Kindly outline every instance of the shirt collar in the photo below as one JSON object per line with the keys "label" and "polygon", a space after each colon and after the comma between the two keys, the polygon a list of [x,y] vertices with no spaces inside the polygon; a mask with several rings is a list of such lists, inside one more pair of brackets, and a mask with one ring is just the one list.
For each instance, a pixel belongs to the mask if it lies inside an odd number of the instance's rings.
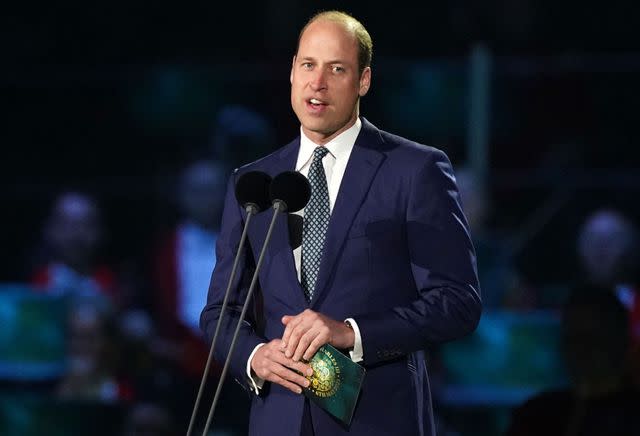
{"label": "shirt collar", "polygon": [[[332,156],[338,161],[349,157],[362,126],[361,118],[357,118],[353,126],[346,130],[324,145]],[[300,131],[300,149],[298,154],[298,158],[295,171],[299,171],[312,159],[315,148],[319,146],[308,138],[304,133],[301,126]]]}

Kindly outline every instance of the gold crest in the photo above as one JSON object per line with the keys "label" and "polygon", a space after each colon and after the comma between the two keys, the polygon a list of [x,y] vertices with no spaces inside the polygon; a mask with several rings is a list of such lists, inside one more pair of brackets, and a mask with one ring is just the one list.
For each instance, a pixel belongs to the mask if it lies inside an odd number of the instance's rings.
{"label": "gold crest", "polygon": [[336,360],[331,351],[322,348],[312,359],[309,364],[313,370],[313,375],[306,377],[310,382],[309,389],[319,397],[329,397],[335,395],[341,383],[341,376],[340,369]]}

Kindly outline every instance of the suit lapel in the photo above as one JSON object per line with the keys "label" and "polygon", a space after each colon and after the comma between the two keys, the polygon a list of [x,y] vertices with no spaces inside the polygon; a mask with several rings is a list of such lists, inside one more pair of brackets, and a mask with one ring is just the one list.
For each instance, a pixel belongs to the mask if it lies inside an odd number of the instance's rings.
{"label": "suit lapel", "polygon": [[[283,214],[277,218],[268,250],[267,258],[276,263],[273,268],[280,269],[287,283],[282,292],[288,293],[284,297],[285,301],[291,301],[295,307],[306,307],[307,303],[301,286],[298,280],[290,240],[287,214]],[[278,156],[279,158],[268,171],[273,178],[282,172],[295,170],[300,143],[300,139],[298,138],[282,149]],[[254,235],[258,236],[259,245],[258,253],[262,246],[273,214],[272,209],[259,215],[260,219],[256,219],[257,223]]]}
{"label": "suit lapel", "polygon": [[383,142],[378,129],[362,117],[362,127],[351,154],[343,177],[330,220],[323,251],[318,278],[311,306],[315,306],[321,299],[332,273],[334,266],[355,216],[363,203],[372,181],[385,156],[379,149],[379,145]]}

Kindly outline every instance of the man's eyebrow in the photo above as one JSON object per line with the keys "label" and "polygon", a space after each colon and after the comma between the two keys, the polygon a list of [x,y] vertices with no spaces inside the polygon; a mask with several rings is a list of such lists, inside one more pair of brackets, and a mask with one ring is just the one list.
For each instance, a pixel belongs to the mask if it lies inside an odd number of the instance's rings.
{"label": "man's eyebrow", "polygon": [[[317,62],[316,58],[309,56],[303,56],[298,59],[299,62]],[[333,59],[335,60],[330,60],[326,62],[323,63],[327,64],[345,64],[349,63],[342,59]]]}

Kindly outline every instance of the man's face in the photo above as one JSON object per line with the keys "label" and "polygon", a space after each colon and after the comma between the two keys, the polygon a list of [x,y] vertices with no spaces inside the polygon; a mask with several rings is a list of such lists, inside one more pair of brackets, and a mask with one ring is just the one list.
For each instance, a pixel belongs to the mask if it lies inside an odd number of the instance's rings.
{"label": "man's face", "polygon": [[65,194],[57,203],[47,230],[47,237],[60,260],[72,267],[80,267],[93,259],[97,252],[101,234],[101,228],[99,214],[97,207],[89,198],[76,194]]}
{"label": "man's face", "polygon": [[329,141],[353,125],[358,115],[358,98],[366,94],[370,84],[371,70],[367,67],[360,76],[358,69],[358,46],[356,38],[340,24],[325,20],[318,20],[309,25],[302,35],[297,53],[293,60],[290,78],[291,84],[291,103],[306,135],[316,143],[323,144]]}
{"label": "man's face", "polygon": [[632,239],[631,232],[619,217],[609,212],[600,212],[589,219],[580,236],[578,249],[583,266],[594,282],[605,284],[616,284],[623,263],[631,248]]}

